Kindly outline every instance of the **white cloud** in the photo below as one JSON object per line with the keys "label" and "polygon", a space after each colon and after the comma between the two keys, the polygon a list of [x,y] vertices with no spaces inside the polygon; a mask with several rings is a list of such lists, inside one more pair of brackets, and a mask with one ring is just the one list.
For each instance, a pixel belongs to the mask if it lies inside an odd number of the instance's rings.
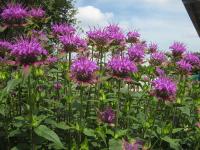
{"label": "white cloud", "polygon": [[87,28],[90,26],[102,26],[107,24],[112,20],[114,16],[113,13],[109,12],[105,12],[105,13],[103,12],[99,9],[93,6],[86,6],[82,7],[79,7],[78,10],[77,18],[81,23],[82,28],[86,29]]}
{"label": "white cloud", "polygon": [[[199,38],[191,21],[181,1],[175,3],[174,4],[172,0],[123,0],[130,4],[134,1],[144,3],[145,1],[148,2],[147,4],[151,5],[151,10],[155,9],[156,5],[162,6],[162,10],[157,11],[161,13],[157,14],[152,13],[151,17],[138,13],[134,13],[127,16],[121,16],[117,13],[116,9],[112,12],[104,12],[98,8],[92,6],[78,7],[79,12],[77,16],[80,21],[82,22],[80,26],[86,30],[90,26],[103,26],[109,23],[117,23],[126,31],[135,30],[133,29],[139,30],[143,38],[149,42],[158,42],[162,50],[168,50],[169,45],[174,41],[178,41],[185,42],[188,46],[188,50],[194,51],[198,51],[200,46],[199,42]],[[109,2],[114,0],[101,0],[101,2],[106,1],[105,4]],[[142,11],[148,8],[145,7],[140,9]],[[147,13],[151,13],[148,9]],[[115,12],[116,14],[112,13]]]}

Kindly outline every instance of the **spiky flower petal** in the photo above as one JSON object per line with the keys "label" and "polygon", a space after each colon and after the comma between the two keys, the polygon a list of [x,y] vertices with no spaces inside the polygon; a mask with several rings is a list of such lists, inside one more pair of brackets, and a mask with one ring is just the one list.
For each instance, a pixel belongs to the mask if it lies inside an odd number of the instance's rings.
{"label": "spiky flower petal", "polygon": [[27,17],[28,13],[27,14],[27,10],[26,8],[21,5],[23,4],[15,3],[8,3],[6,7],[4,8],[3,9],[2,14],[1,12],[1,17],[6,21],[11,22],[9,21],[23,20]]}
{"label": "spiky flower petal", "polygon": [[143,59],[145,55],[145,49],[146,45],[141,43],[136,43],[135,45],[131,46],[128,50],[128,54],[131,61],[137,62],[141,62]]}
{"label": "spiky flower petal", "polygon": [[99,68],[96,63],[92,61],[85,57],[81,57],[79,58],[72,63],[71,68],[71,78],[76,82],[80,84],[91,84],[95,82],[96,80],[96,75],[95,73]]}
{"label": "spiky flower petal", "polygon": [[174,57],[180,56],[186,51],[186,47],[184,43],[179,42],[175,42],[169,47],[172,51],[172,53]]}
{"label": "spiky flower petal", "polygon": [[173,100],[176,95],[177,86],[176,85],[172,80],[166,77],[160,77],[156,79],[152,82],[152,84],[154,93],[156,97],[162,100],[170,101]]}
{"label": "spiky flower petal", "polygon": [[38,40],[33,38],[29,39],[28,38],[24,38],[19,40],[12,46],[11,55],[15,56],[17,60],[20,64],[27,65],[32,64],[38,61],[42,60],[42,57],[47,55],[48,53],[42,46],[38,41]]}
{"label": "spiky flower petal", "polygon": [[128,59],[130,58],[124,57],[116,56],[114,57],[108,62],[107,67],[108,69],[111,73],[113,77],[121,78],[124,79],[128,79],[131,73],[137,72],[137,68],[135,64]]}

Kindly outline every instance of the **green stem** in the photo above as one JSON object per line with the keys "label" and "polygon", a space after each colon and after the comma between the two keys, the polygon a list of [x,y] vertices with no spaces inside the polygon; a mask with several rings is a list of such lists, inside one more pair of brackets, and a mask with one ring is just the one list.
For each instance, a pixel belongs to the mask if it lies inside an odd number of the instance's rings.
{"label": "green stem", "polygon": [[120,95],[121,82],[122,81],[118,80],[118,94],[117,92],[118,98],[117,102],[116,106],[117,104],[116,113],[116,129],[118,127],[119,121],[119,115],[120,107],[119,109]]}
{"label": "green stem", "polygon": [[33,133],[33,129],[32,125],[33,121],[33,104],[31,92],[31,78],[29,74],[28,79],[28,84],[27,82],[28,86],[28,103],[30,108],[29,109],[29,115],[30,129],[30,137],[31,145],[31,149],[34,150],[34,146]]}

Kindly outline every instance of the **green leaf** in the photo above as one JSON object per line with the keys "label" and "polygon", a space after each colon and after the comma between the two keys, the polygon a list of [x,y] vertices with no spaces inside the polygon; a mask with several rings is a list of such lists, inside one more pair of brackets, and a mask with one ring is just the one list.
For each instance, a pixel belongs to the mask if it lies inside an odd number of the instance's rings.
{"label": "green leaf", "polygon": [[70,129],[70,125],[69,127],[65,122],[60,122],[56,124],[56,126],[57,128],[65,130],[69,130]]}
{"label": "green leaf", "polygon": [[179,143],[180,139],[173,139],[167,136],[163,137],[162,140],[166,141],[168,144],[169,142],[170,147],[176,150],[179,150],[180,148],[180,144]]}
{"label": "green leaf", "polygon": [[183,128],[176,128],[172,130],[172,132],[173,134],[183,130]]}
{"label": "green leaf", "polygon": [[109,150],[121,150],[122,148],[122,144],[121,140],[112,139],[110,140],[109,141]]}
{"label": "green leaf", "polygon": [[179,107],[179,111],[180,109],[182,113],[187,115],[190,116],[190,108],[185,106],[186,107]]}
{"label": "green leaf", "polygon": [[96,137],[94,130],[86,128],[85,128],[83,132],[86,136]]}
{"label": "green leaf", "polygon": [[34,130],[37,135],[42,137],[54,143],[58,148],[63,149],[64,147],[60,140],[58,136],[54,131],[50,129],[46,126],[45,125],[41,125],[36,128]]}
{"label": "green leaf", "polygon": [[126,130],[118,130],[116,133],[115,137],[116,139],[122,137],[127,134],[127,130],[128,132],[127,128]]}

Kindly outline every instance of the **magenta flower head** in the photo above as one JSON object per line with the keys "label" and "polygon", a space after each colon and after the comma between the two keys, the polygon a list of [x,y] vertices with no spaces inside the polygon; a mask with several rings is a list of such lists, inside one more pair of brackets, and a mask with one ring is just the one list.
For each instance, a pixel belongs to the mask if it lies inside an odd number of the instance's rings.
{"label": "magenta flower head", "polygon": [[97,81],[96,72],[99,68],[96,63],[92,61],[85,57],[81,57],[79,58],[72,63],[71,68],[71,78],[76,82],[79,84],[83,84],[81,85],[87,84],[85,85],[89,84],[92,84],[96,82]]}
{"label": "magenta flower head", "polygon": [[59,35],[71,35],[75,34],[75,30],[76,32],[75,28],[68,24],[64,23],[60,23],[58,24],[53,24],[51,28],[53,33],[58,36]]}
{"label": "magenta flower head", "polygon": [[132,62],[126,57],[115,56],[108,62],[107,67],[107,68],[110,72],[112,76],[118,79],[118,78],[121,79],[130,80],[130,74],[138,71],[138,70],[135,64]]}
{"label": "magenta flower head", "polygon": [[39,8],[30,8],[32,9],[28,12],[30,17],[37,19],[40,19],[44,17],[45,16],[45,12],[42,8],[38,7]]}
{"label": "magenta flower head", "polygon": [[200,65],[200,59],[198,55],[191,53],[189,53],[184,56],[184,60],[189,63],[193,66],[197,66]]}
{"label": "magenta flower head", "polygon": [[172,51],[172,53],[174,57],[178,57],[182,56],[182,54],[186,51],[186,47],[184,43],[179,42],[175,42],[169,47]]}
{"label": "magenta flower head", "polygon": [[108,26],[105,28],[105,29],[107,33],[107,35],[109,39],[111,45],[121,45],[119,44],[125,40],[125,37],[121,29],[118,25],[112,24]]}
{"label": "magenta flower head", "polygon": [[155,74],[160,77],[166,76],[165,75],[165,71],[160,68],[161,67],[156,67]]}
{"label": "magenta flower head", "polygon": [[45,64],[49,65],[47,64],[53,64],[57,62],[58,60],[58,58],[54,56],[48,56],[46,59]]}
{"label": "magenta flower head", "polygon": [[137,43],[135,44],[128,49],[128,53],[130,60],[136,62],[137,63],[142,62],[143,59],[145,55],[145,49],[146,45],[141,43]]}
{"label": "magenta flower head", "polygon": [[79,50],[80,51],[84,51],[87,47],[87,42],[79,37],[78,36],[70,35],[62,35],[64,36],[59,36],[60,43],[61,42],[64,46],[64,48],[66,52],[71,52],[69,51],[74,52],[75,52]]}
{"label": "magenta flower head", "polygon": [[192,70],[192,65],[186,61],[182,59],[183,60],[181,60],[176,63],[177,67],[177,68],[181,73],[186,74],[190,73]]}
{"label": "magenta flower head", "polygon": [[132,143],[127,142],[129,141],[123,140],[122,146],[122,150],[136,150],[143,149],[143,142],[140,140],[133,141]]}
{"label": "magenta flower head", "polygon": [[23,65],[30,65],[36,62],[42,61],[43,59],[48,53],[41,45],[37,40],[33,38],[29,38],[31,39],[25,38],[26,39],[21,38],[12,46],[11,55],[15,57],[17,62]]}
{"label": "magenta flower head", "polygon": [[5,56],[7,52],[8,54],[12,48],[11,42],[10,44],[9,42],[4,40],[0,40],[0,57],[2,60]]}
{"label": "magenta flower head", "polygon": [[107,123],[111,125],[113,125],[115,123],[116,117],[116,112],[111,108],[109,107],[107,108],[102,112],[99,113],[99,117],[102,122]]}
{"label": "magenta flower head", "polygon": [[176,95],[177,87],[175,83],[170,79],[166,77],[160,77],[158,78],[153,81],[152,80],[153,92],[157,98],[161,100],[170,101],[174,100],[174,99]]}
{"label": "magenta flower head", "polygon": [[54,85],[54,89],[59,90],[62,88],[62,84],[58,82],[57,81]]}
{"label": "magenta flower head", "polygon": [[161,65],[162,63],[166,61],[166,55],[162,52],[156,52],[151,54],[150,63],[157,66]]}
{"label": "magenta flower head", "polygon": [[0,14],[2,18],[5,22],[12,23],[20,22],[24,20],[27,16],[28,15],[27,10],[27,9],[20,4],[18,3],[8,3],[6,7],[4,8],[3,9],[2,13]]}
{"label": "magenta flower head", "polygon": [[148,49],[149,53],[155,53],[157,51],[158,47],[159,46],[155,43],[150,43],[149,48]]}
{"label": "magenta flower head", "polygon": [[107,33],[105,29],[100,29],[102,28],[98,29],[95,28],[91,29],[87,32],[86,32],[89,39],[89,42],[98,46],[104,46],[108,44],[109,39],[107,35]]}
{"label": "magenta flower head", "polygon": [[132,43],[137,43],[139,40],[140,36],[139,32],[135,31],[131,31],[133,32],[128,32],[127,35],[127,42]]}

